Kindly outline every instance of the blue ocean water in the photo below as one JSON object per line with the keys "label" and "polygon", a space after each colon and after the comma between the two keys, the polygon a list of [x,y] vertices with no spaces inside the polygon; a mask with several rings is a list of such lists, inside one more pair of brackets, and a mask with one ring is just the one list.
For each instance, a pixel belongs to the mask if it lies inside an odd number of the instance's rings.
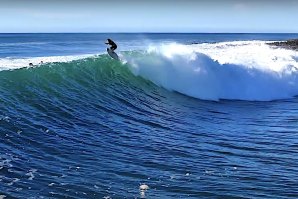
{"label": "blue ocean water", "polygon": [[[0,198],[297,198],[298,192],[298,97],[298,51],[270,46],[267,42],[298,38],[298,34],[0,34]],[[104,40],[111,38],[118,43],[117,52],[122,61],[112,60],[105,51]],[[140,189],[141,185],[148,185],[148,189]]]}

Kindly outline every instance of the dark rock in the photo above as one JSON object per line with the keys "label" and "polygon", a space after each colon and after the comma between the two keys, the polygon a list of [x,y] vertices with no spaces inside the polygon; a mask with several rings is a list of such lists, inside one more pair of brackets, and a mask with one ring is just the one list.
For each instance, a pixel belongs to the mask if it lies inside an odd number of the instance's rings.
{"label": "dark rock", "polygon": [[289,40],[280,42],[276,42],[266,43],[269,45],[279,47],[290,49],[294,50],[298,50],[298,39],[291,39],[293,40]]}

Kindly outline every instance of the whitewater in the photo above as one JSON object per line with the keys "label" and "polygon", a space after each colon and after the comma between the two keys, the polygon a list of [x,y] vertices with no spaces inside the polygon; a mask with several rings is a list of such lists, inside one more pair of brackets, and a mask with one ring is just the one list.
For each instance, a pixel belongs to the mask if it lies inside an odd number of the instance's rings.
{"label": "whitewater", "polygon": [[143,56],[128,58],[133,72],[152,81],[156,84],[168,89],[176,91],[196,98],[210,100],[228,99],[249,100],[272,100],[288,98],[292,97],[298,94],[297,87],[298,57],[297,51],[276,48],[272,47],[261,41],[243,42],[238,41],[236,42],[227,42],[212,44],[183,45],[179,44],[170,44],[158,46],[150,46]]}

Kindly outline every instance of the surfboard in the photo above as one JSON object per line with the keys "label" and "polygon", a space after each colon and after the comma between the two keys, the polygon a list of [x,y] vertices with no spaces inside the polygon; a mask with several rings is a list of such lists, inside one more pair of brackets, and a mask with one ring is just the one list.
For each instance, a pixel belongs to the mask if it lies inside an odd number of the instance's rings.
{"label": "surfboard", "polygon": [[107,51],[108,53],[113,59],[118,60],[119,60],[119,56],[113,51],[109,48],[107,48]]}

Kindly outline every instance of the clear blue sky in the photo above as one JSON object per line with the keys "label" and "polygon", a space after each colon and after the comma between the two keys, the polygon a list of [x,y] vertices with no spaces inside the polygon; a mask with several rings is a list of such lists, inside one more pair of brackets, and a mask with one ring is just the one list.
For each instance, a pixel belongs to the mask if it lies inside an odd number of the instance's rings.
{"label": "clear blue sky", "polygon": [[0,32],[109,32],[291,32],[298,33],[298,0],[188,0],[108,0],[110,1],[96,0],[0,0]]}

